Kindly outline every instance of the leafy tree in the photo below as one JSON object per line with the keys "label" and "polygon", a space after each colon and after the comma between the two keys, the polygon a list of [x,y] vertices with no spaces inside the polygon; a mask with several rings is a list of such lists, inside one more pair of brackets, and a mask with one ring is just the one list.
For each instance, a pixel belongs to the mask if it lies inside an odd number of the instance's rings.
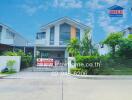
{"label": "leafy tree", "polygon": [[102,42],[105,44],[109,46],[112,50],[112,55],[115,56],[115,54],[116,46],[119,45],[120,42],[123,37],[123,33],[121,32],[115,32],[117,33],[112,33]]}
{"label": "leafy tree", "polygon": [[22,50],[20,50],[15,52],[9,51],[4,52],[4,55],[7,56],[21,56],[21,68],[24,67],[22,68],[26,67],[30,67],[31,66],[32,56],[29,52],[29,54],[25,54]]}
{"label": "leafy tree", "polygon": [[92,51],[92,47],[90,35],[90,29],[86,29],[82,40],[81,43],[81,54],[87,56],[85,55],[90,55],[90,54]]}
{"label": "leafy tree", "polygon": [[72,38],[68,44],[67,49],[67,51],[72,55],[70,56],[75,56],[79,54],[80,52],[80,44],[78,40],[79,39],[74,38],[73,39]]}
{"label": "leafy tree", "polygon": [[127,38],[132,40],[132,34],[129,34],[128,36],[129,37]]}
{"label": "leafy tree", "polygon": [[8,68],[9,72],[15,72],[15,69],[13,67],[16,62],[15,60],[9,60],[6,64]]}
{"label": "leafy tree", "polygon": [[67,51],[72,55],[70,56],[75,56],[79,54],[86,56],[89,55],[98,55],[98,51],[97,48],[95,48],[92,44],[90,34],[90,29],[86,29],[83,37],[82,41],[78,41],[78,39],[74,38],[71,40],[67,47]]}
{"label": "leafy tree", "polygon": [[129,35],[128,38],[122,39],[119,45],[119,48],[118,53],[120,57],[131,58],[132,58],[132,39]]}

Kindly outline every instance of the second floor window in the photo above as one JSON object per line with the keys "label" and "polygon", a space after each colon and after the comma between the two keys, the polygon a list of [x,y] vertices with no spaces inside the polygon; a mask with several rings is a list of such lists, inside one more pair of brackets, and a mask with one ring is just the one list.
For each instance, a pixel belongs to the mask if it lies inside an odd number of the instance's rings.
{"label": "second floor window", "polygon": [[80,29],[76,28],[76,37],[79,41],[80,39]]}
{"label": "second floor window", "polygon": [[70,40],[70,36],[71,26],[69,24],[65,23],[64,23],[60,25],[60,45],[66,45]]}
{"label": "second floor window", "polygon": [[37,33],[36,39],[45,39],[46,37],[46,32],[41,32]]}
{"label": "second floor window", "polygon": [[128,28],[129,34],[132,34],[132,27],[130,27]]}
{"label": "second floor window", "polygon": [[14,33],[7,29],[6,32],[6,38],[9,39],[13,39],[15,35]]}
{"label": "second floor window", "polygon": [[53,45],[54,43],[54,35],[55,29],[54,31],[54,26],[50,28],[50,44]]}
{"label": "second floor window", "polygon": [[0,26],[0,32],[2,32],[2,26]]}

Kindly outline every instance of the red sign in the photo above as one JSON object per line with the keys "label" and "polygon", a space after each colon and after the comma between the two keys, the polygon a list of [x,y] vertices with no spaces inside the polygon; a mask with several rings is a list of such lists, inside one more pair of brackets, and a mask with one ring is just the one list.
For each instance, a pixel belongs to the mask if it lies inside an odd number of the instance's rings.
{"label": "red sign", "polygon": [[124,8],[120,6],[116,5],[113,6],[109,8],[109,16],[112,17],[123,17],[123,12],[124,14],[123,10]]}
{"label": "red sign", "polygon": [[123,14],[123,10],[111,10],[110,9],[109,14]]}
{"label": "red sign", "polygon": [[37,66],[53,66],[54,61],[52,60],[54,59],[50,59],[46,58],[48,59],[44,58],[37,58]]}

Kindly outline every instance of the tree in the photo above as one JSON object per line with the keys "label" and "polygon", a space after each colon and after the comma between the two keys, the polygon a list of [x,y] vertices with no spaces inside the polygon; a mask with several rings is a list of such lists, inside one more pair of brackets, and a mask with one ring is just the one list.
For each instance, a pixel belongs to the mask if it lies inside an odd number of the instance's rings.
{"label": "tree", "polygon": [[129,34],[128,36],[129,37],[127,38],[132,40],[132,34]]}
{"label": "tree", "polygon": [[80,52],[80,44],[78,40],[79,39],[74,38],[73,39],[72,38],[68,44],[67,49],[67,50],[69,53],[70,54],[72,55],[70,56],[75,56],[79,54]]}
{"label": "tree", "polygon": [[81,52],[82,50],[81,54],[84,55],[90,55],[90,52],[92,52],[92,47],[90,33],[90,29],[86,29],[82,40],[81,43]]}
{"label": "tree", "polygon": [[112,50],[112,55],[115,56],[115,54],[116,46],[119,45],[120,42],[123,37],[123,33],[121,32],[117,32],[115,33],[111,33],[103,42],[103,44],[105,44],[109,46]]}
{"label": "tree", "polygon": [[118,53],[120,57],[131,58],[132,58],[132,36],[131,38],[132,35],[129,35],[128,38],[126,38],[122,39],[119,45],[119,48]]}

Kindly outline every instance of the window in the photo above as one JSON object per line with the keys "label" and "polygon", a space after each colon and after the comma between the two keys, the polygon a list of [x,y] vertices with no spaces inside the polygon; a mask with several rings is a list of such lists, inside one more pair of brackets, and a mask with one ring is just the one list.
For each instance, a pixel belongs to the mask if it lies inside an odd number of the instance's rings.
{"label": "window", "polygon": [[50,45],[54,45],[54,26],[50,28]]}
{"label": "window", "polygon": [[37,33],[36,39],[45,39],[46,35],[46,32],[41,32]]}
{"label": "window", "polygon": [[0,32],[2,32],[2,26],[0,26]]}
{"label": "window", "polygon": [[128,27],[129,34],[132,34],[132,27]]}
{"label": "window", "polygon": [[76,37],[79,41],[80,39],[80,29],[76,28]]}
{"label": "window", "polygon": [[69,24],[65,23],[64,23],[60,25],[60,45],[66,45],[70,40],[70,36],[71,26]]}
{"label": "window", "polygon": [[16,34],[7,29],[6,32],[6,38],[9,39],[13,39],[15,35]]}

